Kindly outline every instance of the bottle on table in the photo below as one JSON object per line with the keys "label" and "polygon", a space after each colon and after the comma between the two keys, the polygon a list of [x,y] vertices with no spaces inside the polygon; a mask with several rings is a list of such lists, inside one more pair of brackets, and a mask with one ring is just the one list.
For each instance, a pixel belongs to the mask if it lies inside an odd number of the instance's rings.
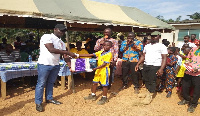
{"label": "bottle on table", "polygon": [[33,62],[32,61],[32,56],[30,54],[28,58],[29,59],[29,63]]}

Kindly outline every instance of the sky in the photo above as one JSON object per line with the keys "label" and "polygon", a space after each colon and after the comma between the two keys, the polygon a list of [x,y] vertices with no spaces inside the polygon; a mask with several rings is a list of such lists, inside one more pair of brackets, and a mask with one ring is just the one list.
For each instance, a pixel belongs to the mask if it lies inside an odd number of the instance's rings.
{"label": "sky", "polygon": [[107,3],[114,4],[122,6],[135,7],[155,17],[159,15],[163,16],[165,20],[171,19],[175,20],[180,16],[181,16],[181,20],[190,19],[188,15],[194,14],[196,12],[200,12],[200,0],[90,0],[93,1],[102,2]]}

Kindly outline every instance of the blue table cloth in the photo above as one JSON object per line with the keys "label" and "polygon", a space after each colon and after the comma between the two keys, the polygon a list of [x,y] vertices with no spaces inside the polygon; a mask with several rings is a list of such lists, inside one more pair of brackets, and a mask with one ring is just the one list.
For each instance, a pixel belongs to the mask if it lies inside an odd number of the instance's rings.
{"label": "blue table cloth", "polygon": [[[38,74],[37,71],[37,62],[30,62],[32,63],[26,62],[14,62],[12,63],[0,63],[0,75],[3,82],[7,82],[8,80],[20,77],[29,76],[34,76]],[[68,67],[66,63],[67,62],[61,61],[60,64],[60,70],[58,74],[60,76],[67,76],[71,75],[71,72],[70,72]],[[96,59],[93,58],[89,60],[91,68],[95,68],[96,66]]]}
{"label": "blue table cloth", "polygon": [[6,82],[11,79],[21,77],[28,76],[32,76],[37,75],[37,62],[31,62],[33,63],[25,62],[15,62],[11,63],[0,63],[0,75],[3,82]]}

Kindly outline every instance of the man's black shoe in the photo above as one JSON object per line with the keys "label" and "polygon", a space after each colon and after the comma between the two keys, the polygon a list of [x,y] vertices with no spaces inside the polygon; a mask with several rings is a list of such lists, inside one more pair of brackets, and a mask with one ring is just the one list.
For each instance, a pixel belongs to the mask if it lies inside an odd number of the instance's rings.
{"label": "man's black shoe", "polygon": [[126,85],[124,85],[120,88],[119,89],[120,91],[128,88],[128,86]]}
{"label": "man's black shoe", "polygon": [[182,105],[189,104],[189,101],[187,101],[184,99],[180,101],[179,100],[178,105]]}
{"label": "man's black shoe", "polygon": [[134,92],[135,94],[139,94],[139,88],[134,88]]}
{"label": "man's black shoe", "polygon": [[54,100],[46,100],[46,103],[52,103],[58,105],[63,104],[61,102]]}
{"label": "man's black shoe", "polygon": [[195,110],[196,106],[192,104],[191,106],[190,104],[187,110],[187,112],[193,113]]}
{"label": "man's black shoe", "polygon": [[43,108],[41,104],[36,104],[36,110],[40,112],[44,111],[43,110]]}

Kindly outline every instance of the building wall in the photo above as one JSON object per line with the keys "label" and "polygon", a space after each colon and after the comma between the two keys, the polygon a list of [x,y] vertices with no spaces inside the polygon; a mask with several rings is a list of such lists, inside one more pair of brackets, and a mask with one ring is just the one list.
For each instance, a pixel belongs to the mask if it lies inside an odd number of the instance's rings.
{"label": "building wall", "polygon": [[173,41],[173,33],[161,33],[161,40],[160,41],[161,43],[163,39],[167,39],[171,44]]}
{"label": "building wall", "polygon": [[[164,39],[168,39],[166,40],[170,41],[170,43],[174,41],[176,46],[177,45],[179,45],[177,44],[181,41],[179,39],[178,41],[179,31],[180,30],[184,30],[188,31],[187,35],[194,34],[190,32],[192,31],[191,30],[200,30],[200,24],[193,24],[189,23],[191,24],[185,24],[179,25],[181,24],[177,25],[179,24],[173,24],[175,25],[171,24],[175,27],[176,30],[171,32],[172,33],[161,33],[161,40]],[[199,37],[199,38],[196,39],[200,39],[200,35],[200,31],[199,31],[199,35],[196,36]],[[173,38],[173,32],[175,34]]]}

